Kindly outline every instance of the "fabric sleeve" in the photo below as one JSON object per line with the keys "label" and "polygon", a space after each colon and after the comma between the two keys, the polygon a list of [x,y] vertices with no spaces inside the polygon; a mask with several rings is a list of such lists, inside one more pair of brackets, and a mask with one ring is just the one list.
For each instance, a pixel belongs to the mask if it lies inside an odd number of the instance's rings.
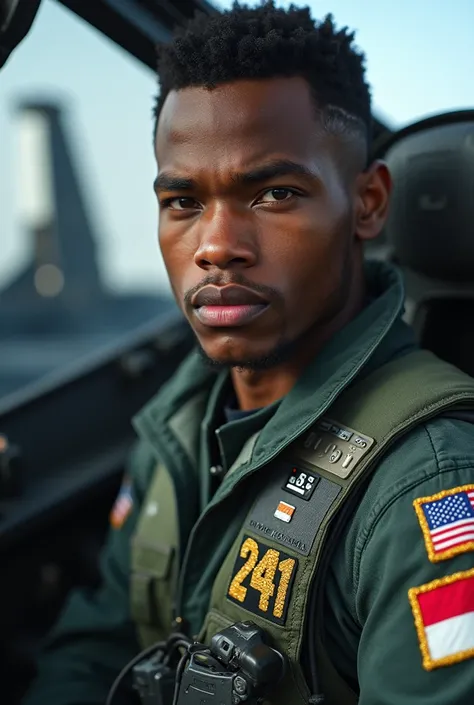
{"label": "fabric sleeve", "polygon": [[[143,478],[150,473],[154,464],[150,453],[139,445],[134,452],[111,516],[112,525],[102,553],[100,562],[101,582],[96,591],[79,590],[72,593],[58,622],[49,636],[38,663],[38,675],[21,705],[104,705],[109,690],[120,670],[140,651],[131,617],[129,602],[130,540],[139,515],[144,493]],[[114,703],[118,705],[128,705],[136,702],[130,683],[125,683]]]}
{"label": "fabric sleeve", "polygon": [[361,627],[357,666],[361,705],[464,705],[472,701],[474,690],[474,553],[474,522],[469,518],[474,516],[474,491],[474,463],[465,456],[456,461],[438,456],[435,460],[432,475],[416,480],[410,485],[404,483],[399,493],[394,493],[389,503],[371,508],[374,519],[361,544],[356,578],[356,602],[357,620]]}

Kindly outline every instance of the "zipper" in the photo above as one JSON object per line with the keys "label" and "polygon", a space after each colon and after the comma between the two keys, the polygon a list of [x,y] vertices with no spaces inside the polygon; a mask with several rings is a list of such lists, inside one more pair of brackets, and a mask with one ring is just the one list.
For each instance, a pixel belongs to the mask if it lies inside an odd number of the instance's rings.
{"label": "zipper", "polygon": [[222,465],[218,464],[214,465],[212,465],[209,469],[209,471],[212,477],[219,478],[224,474],[224,469]]}
{"label": "zipper", "polygon": [[[227,465],[223,447],[220,435],[220,429],[218,429],[213,433],[216,441],[216,452],[211,454],[211,462],[218,457],[218,462],[210,466],[209,473],[214,480],[220,480],[224,476],[227,471]],[[211,498],[215,493],[216,486],[214,483],[213,491],[211,491]]]}
{"label": "zipper", "polygon": [[228,469],[227,466],[224,450],[221,437],[220,428],[217,428],[214,433],[216,438],[221,465],[215,466],[216,467],[221,467],[223,472],[227,472]]}

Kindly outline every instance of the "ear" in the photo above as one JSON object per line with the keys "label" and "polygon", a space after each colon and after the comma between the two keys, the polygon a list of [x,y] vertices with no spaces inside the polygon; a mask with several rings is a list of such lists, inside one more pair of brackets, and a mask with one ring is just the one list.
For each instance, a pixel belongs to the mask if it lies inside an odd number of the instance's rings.
{"label": "ear", "polygon": [[356,211],[356,223],[355,234],[358,239],[364,241],[373,239],[379,235],[382,230],[387,218],[390,195],[392,187],[392,180],[387,166],[383,161],[377,160],[370,165],[366,170],[358,175],[357,180],[358,204]]}

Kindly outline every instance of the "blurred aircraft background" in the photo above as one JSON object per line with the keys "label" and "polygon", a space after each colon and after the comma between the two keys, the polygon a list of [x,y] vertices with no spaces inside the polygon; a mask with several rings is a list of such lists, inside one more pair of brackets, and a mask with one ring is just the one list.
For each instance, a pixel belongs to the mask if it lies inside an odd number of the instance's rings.
{"label": "blurred aircraft background", "polygon": [[[81,189],[81,183],[66,129],[67,116],[60,103],[22,102],[15,113],[19,131],[19,152],[17,157],[21,188],[20,219],[29,241],[30,258],[4,287],[1,297],[0,314],[1,343],[0,350],[0,397],[69,364],[106,344],[114,343],[119,337],[160,315],[175,310],[175,305],[169,295],[112,292],[104,283],[97,259],[98,236]],[[81,143],[77,135],[73,142]]]}

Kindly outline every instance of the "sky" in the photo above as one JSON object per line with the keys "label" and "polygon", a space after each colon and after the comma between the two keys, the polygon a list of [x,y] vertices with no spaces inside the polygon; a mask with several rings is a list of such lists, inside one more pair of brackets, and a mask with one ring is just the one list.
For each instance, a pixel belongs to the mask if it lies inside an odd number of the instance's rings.
{"label": "sky", "polygon": [[[157,243],[157,209],[152,187],[155,170],[151,140],[151,111],[157,84],[154,74],[53,0],[43,0],[42,8],[30,34],[10,59],[0,76],[0,235],[2,247],[0,262],[0,286],[10,279],[29,256],[29,240],[18,214],[22,191],[17,172],[15,156],[17,152],[15,106],[24,97],[46,97],[61,101],[68,111],[67,129],[72,141],[95,226],[99,233],[99,260],[106,284],[116,290],[155,290],[169,287]],[[355,29],[357,43],[367,54],[367,77],[371,85],[375,112],[395,128],[437,112],[474,107],[474,2],[470,0],[355,0],[315,0],[298,4],[310,4],[316,18],[332,12],[337,23]],[[224,8],[231,6],[231,0],[215,3]]]}

